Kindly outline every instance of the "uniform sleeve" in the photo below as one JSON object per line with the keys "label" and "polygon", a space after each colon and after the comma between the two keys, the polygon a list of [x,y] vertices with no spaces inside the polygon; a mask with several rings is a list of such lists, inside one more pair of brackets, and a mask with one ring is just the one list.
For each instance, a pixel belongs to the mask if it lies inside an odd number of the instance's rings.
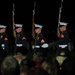
{"label": "uniform sleeve", "polygon": [[5,36],[4,39],[5,50],[8,51],[9,51],[9,40],[8,36]]}
{"label": "uniform sleeve", "polygon": [[52,43],[50,43],[50,47],[52,47],[58,45],[67,40],[67,35],[66,34],[62,34],[60,38],[56,41]]}
{"label": "uniform sleeve", "polygon": [[42,45],[43,44],[45,43],[45,39],[44,35],[41,35],[40,39],[41,38],[40,40]]}
{"label": "uniform sleeve", "polygon": [[25,48],[26,47],[27,49],[28,45],[27,39],[25,34],[23,34],[22,37],[22,42]]}

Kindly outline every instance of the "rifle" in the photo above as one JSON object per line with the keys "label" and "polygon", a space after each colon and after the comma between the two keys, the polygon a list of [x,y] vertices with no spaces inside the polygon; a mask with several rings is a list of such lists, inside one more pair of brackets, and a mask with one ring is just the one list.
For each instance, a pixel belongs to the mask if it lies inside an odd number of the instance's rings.
{"label": "rifle", "polygon": [[[35,22],[34,22],[35,10],[36,2],[34,2],[34,6],[32,19],[32,35],[33,39],[36,39],[35,38],[35,34],[34,29]],[[34,43],[35,45],[35,41],[33,40],[33,45]]]}
{"label": "rifle", "polygon": [[60,35],[59,27],[60,23],[61,15],[63,3],[63,0],[61,0],[61,5],[59,9],[59,14],[58,23],[57,32],[58,38]]}
{"label": "rifle", "polygon": [[14,4],[13,2],[13,7],[12,16],[13,28],[13,35],[16,39],[16,35],[15,26],[14,18],[15,12],[14,14],[15,8]]}

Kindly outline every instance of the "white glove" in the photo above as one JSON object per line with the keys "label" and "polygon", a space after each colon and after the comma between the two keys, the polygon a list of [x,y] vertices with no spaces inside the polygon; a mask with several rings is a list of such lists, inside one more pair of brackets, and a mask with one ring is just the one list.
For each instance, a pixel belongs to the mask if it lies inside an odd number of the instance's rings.
{"label": "white glove", "polygon": [[46,43],[41,46],[43,48],[48,48],[48,44]]}
{"label": "white glove", "polygon": [[0,45],[3,47],[6,45],[2,44]]}

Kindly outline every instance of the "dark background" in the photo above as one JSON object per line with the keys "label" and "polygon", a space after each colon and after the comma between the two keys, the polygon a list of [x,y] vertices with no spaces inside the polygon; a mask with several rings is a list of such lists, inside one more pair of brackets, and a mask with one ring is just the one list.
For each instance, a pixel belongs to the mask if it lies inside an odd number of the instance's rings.
{"label": "dark background", "polygon": [[[39,0],[24,0],[26,1],[22,0],[17,0],[19,1],[15,0],[16,1],[8,0],[4,0],[0,1],[0,24],[8,25],[7,26],[7,34],[9,35],[11,43],[12,41],[13,43],[12,39],[13,41],[13,25],[12,18],[13,2],[15,5],[15,23],[19,23],[24,24],[23,30],[27,37],[27,39],[30,43],[31,39],[32,33],[32,17],[33,11],[32,13],[34,6],[34,1],[36,1],[35,16],[35,23],[43,25],[43,34],[45,35],[47,42],[51,42],[57,40],[57,34],[56,36],[57,32],[58,20],[59,13],[59,9],[61,1],[62,0],[43,0],[45,1]],[[63,5],[61,16],[61,21],[67,22],[68,23],[68,27],[67,27],[70,37],[71,40],[72,38],[73,44],[74,46],[74,40],[75,42],[74,38],[75,36],[74,33],[75,35],[74,26],[75,15],[74,12],[75,14],[74,10],[75,4],[74,5],[74,0],[64,0]]]}

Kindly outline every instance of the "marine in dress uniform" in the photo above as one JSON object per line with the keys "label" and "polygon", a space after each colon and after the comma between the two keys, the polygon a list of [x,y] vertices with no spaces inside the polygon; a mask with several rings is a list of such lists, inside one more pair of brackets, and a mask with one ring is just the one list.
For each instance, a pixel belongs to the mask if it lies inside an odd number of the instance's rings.
{"label": "marine in dress uniform", "polygon": [[15,24],[16,31],[17,35],[15,39],[15,45],[14,50],[16,54],[18,52],[17,48],[18,50],[18,47],[23,47],[24,48],[25,46],[25,50],[24,53],[26,51],[27,53],[28,42],[27,44],[26,36],[23,32],[22,30],[23,24]]}
{"label": "marine in dress uniform", "polygon": [[36,32],[35,44],[36,46],[40,46],[41,48],[41,45],[45,43],[45,38],[41,31],[42,31],[42,27],[44,26],[41,25],[35,24],[35,34]]}
{"label": "marine in dress uniform", "polygon": [[69,52],[68,47],[69,36],[66,28],[67,28],[67,23],[63,22],[60,22],[59,31],[59,33],[58,38],[60,38],[56,41],[49,44],[45,44],[42,46],[46,46],[45,45],[49,47],[52,47],[58,45],[57,51],[56,52],[56,56],[59,56],[61,52],[64,52],[66,56],[69,56]]}
{"label": "marine in dress uniform", "polygon": [[34,49],[34,53],[40,55],[37,53],[44,54],[45,53],[44,50],[41,49],[41,45],[43,45],[44,44],[46,39],[45,38],[43,34],[42,33],[42,27],[44,26],[37,24],[35,24],[35,35],[36,33],[35,38],[35,42]]}
{"label": "marine in dress uniform", "polygon": [[6,33],[6,26],[4,25],[0,25],[0,50],[2,50],[3,54],[4,52],[6,56],[7,55],[9,51],[9,44],[8,35]]}

